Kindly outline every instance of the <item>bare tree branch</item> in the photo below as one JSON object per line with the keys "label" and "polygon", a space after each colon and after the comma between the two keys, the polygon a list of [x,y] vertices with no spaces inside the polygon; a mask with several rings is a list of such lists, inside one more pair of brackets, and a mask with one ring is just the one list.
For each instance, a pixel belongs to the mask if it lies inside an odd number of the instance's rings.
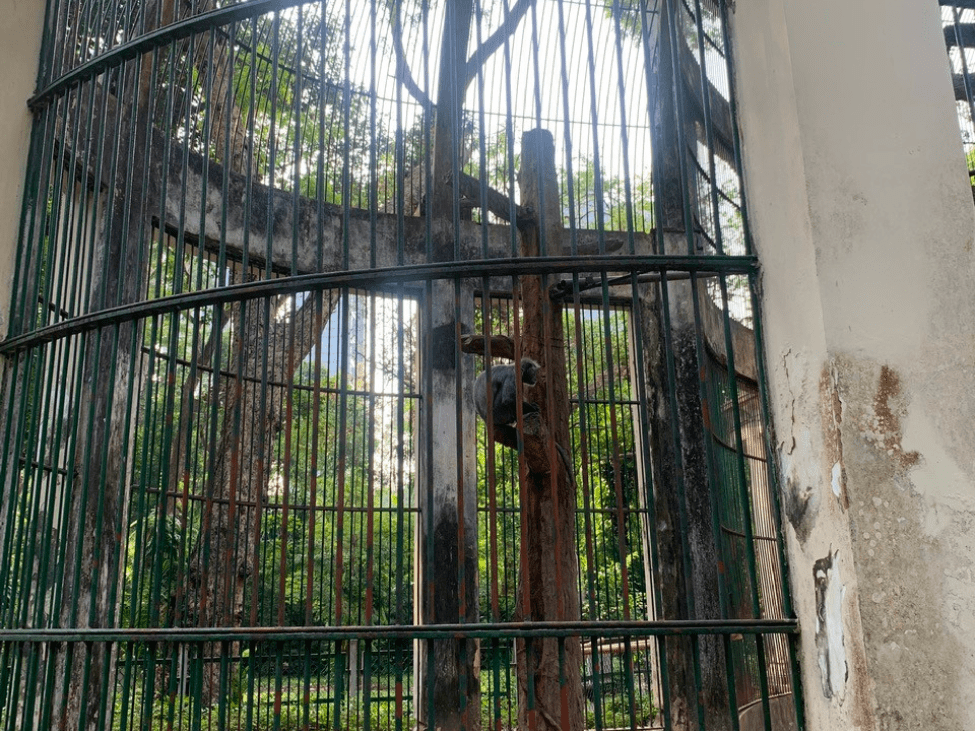
{"label": "bare tree branch", "polygon": [[[490,58],[513,33],[529,9],[535,4],[535,0],[517,0],[500,26],[483,42],[466,63],[463,76],[463,89],[467,88],[475,76],[479,68]],[[406,58],[402,35],[402,24],[400,18],[400,8],[401,2],[397,0],[392,9],[392,35],[394,51],[396,59],[396,74],[412,97],[416,99],[425,110],[430,111],[434,109],[435,105],[430,98],[419,86],[412,74],[410,66]]]}
{"label": "bare tree branch", "polygon": [[402,39],[402,26],[400,20],[400,8],[401,2],[397,0],[392,7],[392,34],[394,50],[396,61],[396,76],[403,83],[407,90],[426,111],[432,111],[435,106],[427,94],[422,91],[415,80],[406,57]]}
{"label": "bare tree branch", "polygon": [[[486,205],[486,209],[502,220],[511,221],[511,202],[508,196],[495,189],[476,178],[466,173],[460,172],[460,195],[470,200],[475,208],[482,208],[482,203]],[[517,227],[535,225],[536,221],[533,213],[528,209],[518,205],[514,205],[516,222]]]}
{"label": "bare tree branch", "polygon": [[[505,335],[495,335],[490,337],[491,353],[492,357],[499,357],[514,360],[514,341],[509,337]],[[486,342],[487,338],[483,335],[475,335],[470,334],[461,336],[461,344],[460,348],[462,352],[480,355],[486,355]]]}
{"label": "bare tree branch", "polygon": [[528,10],[535,4],[535,0],[517,0],[515,6],[511,8],[507,16],[500,26],[493,32],[491,36],[482,43],[466,63],[464,89],[468,86],[475,76],[478,70],[502,44],[506,40],[511,36]]}

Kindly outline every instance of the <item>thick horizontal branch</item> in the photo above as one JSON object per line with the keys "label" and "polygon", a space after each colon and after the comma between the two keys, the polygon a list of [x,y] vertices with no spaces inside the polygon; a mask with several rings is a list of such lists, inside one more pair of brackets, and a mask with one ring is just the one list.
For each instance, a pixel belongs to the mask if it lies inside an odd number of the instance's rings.
{"label": "thick horizontal branch", "polygon": [[[287,274],[309,274],[426,264],[434,227],[423,217],[372,212],[355,208],[349,209],[259,183],[241,173],[234,172],[172,141],[167,144],[163,132],[155,131],[151,139],[149,179],[158,182],[146,189],[146,199],[139,202],[140,211],[146,211],[155,225],[209,251],[223,253],[229,260],[241,261]],[[508,224],[483,225],[467,220],[460,220],[456,260],[509,259],[512,255],[512,234]],[[587,256],[619,252],[631,237],[638,251],[652,251],[652,234],[580,230],[575,233],[576,251],[567,246],[549,254]],[[480,180],[465,174],[461,179],[461,193],[505,221],[514,213],[518,227],[535,223],[532,211],[513,205],[507,195],[486,186],[482,198]],[[86,165],[64,145],[57,145],[53,152],[67,171],[92,192],[123,182],[124,176],[112,176],[110,166],[101,166],[97,179],[94,165]],[[93,149],[102,143],[96,137],[117,129],[118,106],[112,94],[105,98],[106,120],[83,144]],[[72,109],[72,119],[88,118],[88,103]],[[165,189],[165,201],[157,198]]]}
{"label": "thick horizontal branch", "polygon": [[[428,240],[432,233],[424,217],[404,216],[401,225],[397,214],[380,214],[353,208],[346,214],[341,207],[250,181],[245,175],[225,170],[222,166],[174,146],[164,172],[158,159],[153,174],[168,177],[165,202],[147,201],[147,211],[166,211],[160,224],[175,234],[182,220],[182,234],[212,252],[223,250],[227,257],[263,266],[269,262],[276,271],[301,274],[420,264],[428,261]],[[465,260],[507,258],[511,256],[511,234],[508,224],[486,225],[464,220],[459,222],[460,237],[458,258]],[[578,256],[595,255],[601,251],[611,253],[621,249],[629,234],[579,230],[576,235]],[[503,200],[498,207],[511,211],[506,197],[498,193]],[[636,239],[645,239],[648,251],[650,234],[635,234]],[[532,215],[523,209],[518,209],[518,215]],[[563,247],[562,255],[574,253]]]}
{"label": "thick horizontal branch", "polygon": [[527,225],[536,225],[535,216],[531,210],[512,203],[510,198],[499,191],[487,185],[482,185],[479,179],[465,173],[461,173],[459,191],[460,195],[469,199],[475,207],[481,207],[482,197],[488,211],[510,223],[513,210],[516,221],[516,225],[520,228]]}
{"label": "thick horizontal branch", "polygon": [[[490,349],[492,357],[499,357],[514,360],[515,356],[515,351],[514,342],[510,337],[502,335],[495,335],[490,338]],[[482,335],[466,335],[461,337],[461,351],[465,353],[480,355],[485,355],[487,351],[486,345],[487,338]]]}

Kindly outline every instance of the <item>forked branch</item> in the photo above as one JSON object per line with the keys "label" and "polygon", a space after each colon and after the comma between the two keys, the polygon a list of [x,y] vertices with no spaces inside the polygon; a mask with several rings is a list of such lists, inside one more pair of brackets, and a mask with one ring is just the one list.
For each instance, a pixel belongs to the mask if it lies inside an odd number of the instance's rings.
{"label": "forked branch", "polygon": [[500,47],[514,32],[528,10],[535,4],[535,0],[517,0],[515,6],[510,9],[501,25],[481,44],[467,62],[465,70],[465,89],[475,77],[479,69]]}
{"label": "forked branch", "polygon": [[[535,4],[535,0],[517,0],[514,6],[509,9],[501,25],[480,45],[466,62],[462,79],[461,96],[473,80],[481,67],[501,46],[514,32],[529,9]],[[433,111],[436,106],[430,98],[419,86],[414,77],[405,53],[400,16],[401,0],[396,0],[393,4],[391,11],[393,45],[396,62],[396,75],[406,88],[409,94],[427,111]]]}

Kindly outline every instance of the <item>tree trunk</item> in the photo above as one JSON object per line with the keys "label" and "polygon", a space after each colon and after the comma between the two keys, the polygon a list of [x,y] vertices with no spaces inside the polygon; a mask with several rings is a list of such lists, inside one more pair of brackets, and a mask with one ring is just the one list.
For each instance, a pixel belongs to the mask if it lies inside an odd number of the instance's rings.
{"label": "tree trunk", "polygon": [[[335,304],[336,294],[326,291],[319,311],[317,295],[310,295],[288,321],[276,322],[262,300],[241,304],[234,348],[225,361],[232,375],[223,377],[221,386],[213,390],[211,398],[219,399],[223,419],[214,452],[216,459],[208,471],[200,539],[189,558],[186,582],[178,582],[174,602],[177,626],[238,627],[249,623],[244,610],[244,588],[255,570],[262,514],[274,453],[274,442],[283,425],[286,388],[261,385],[266,370],[267,383],[289,383],[301,362],[316,344]],[[206,643],[201,648],[202,704],[211,705],[219,699],[222,644]],[[184,496],[176,499],[184,512],[192,489],[188,470],[180,475]],[[235,655],[238,649],[233,642],[228,650]],[[256,617],[251,616],[249,624],[256,624]]]}
{"label": "tree trunk", "polygon": [[[126,320],[115,326],[97,330],[85,337],[79,398],[73,408],[76,418],[71,469],[66,481],[65,518],[67,523],[59,627],[117,627],[121,565],[120,551],[128,514],[128,459],[135,439],[129,392],[138,391],[136,360],[142,329],[140,320]],[[139,301],[144,294],[146,274],[146,205],[159,196],[158,181],[127,174],[130,169],[141,170],[149,164],[147,152],[152,143],[150,84],[151,64],[144,59],[141,67],[126,65],[119,98],[137,100],[137,104],[115,107],[105,101],[106,117],[88,144],[104,152],[96,164],[97,178],[107,184],[96,248],[91,261],[92,278],[88,295],[89,313]],[[115,650],[113,644],[96,642],[85,645],[70,643],[53,651],[57,654],[55,677],[72,679],[55,687],[51,706],[43,711],[58,729],[100,729],[107,725],[112,709],[101,703],[103,688],[115,683]]]}
{"label": "tree trunk", "polygon": [[[542,364],[542,374],[531,395],[549,429],[547,469],[537,470],[529,464],[521,492],[523,517],[522,546],[522,572],[519,588],[518,606],[522,621],[580,620],[580,599],[578,589],[578,559],[575,538],[576,491],[569,466],[560,453],[569,454],[569,414],[561,305],[548,297],[548,281],[538,276],[521,277],[524,314],[523,334],[524,354]],[[567,637],[562,648],[557,638],[518,640],[517,647],[519,725],[521,729],[580,731],[584,728],[584,701],[581,677],[582,651],[579,637]],[[531,227],[523,232],[521,256],[539,256],[542,240],[547,251],[560,251],[562,223],[554,158],[554,141],[548,131],[536,130],[522,136],[522,168],[519,176],[522,204],[538,212],[539,228]]]}
{"label": "tree trunk", "polygon": [[[648,391],[652,481],[657,522],[658,562],[655,572],[660,591],[662,619],[721,619],[718,595],[718,554],[711,523],[710,482],[701,399],[701,369],[694,301],[702,284],[673,280],[665,284],[641,285],[640,301]],[[692,212],[697,210],[696,188],[685,179],[684,149],[698,137],[692,110],[688,113],[688,65],[680,63],[684,53],[672,3],[661,5],[659,93],[654,111],[653,173],[657,192],[657,253],[672,255],[698,253],[698,241],[689,246],[686,229],[698,227]],[[721,731],[729,727],[724,652],[717,638],[701,637],[694,643],[686,638],[668,638],[663,647],[668,676],[667,697],[660,699],[666,721],[677,731],[696,729],[700,713],[708,717],[708,727]],[[685,202],[692,215],[686,219]]]}
{"label": "tree trunk", "polygon": [[[426,449],[420,449],[418,500],[420,508],[417,548],[419,553],[418,600],[419,623],[476,623],[479,617],[475,418],[472,389],[474,376],[472,358],[459,355],[461,394],[457,393],[459,338],[473,332],[473,285],[468,281],[437,280],[432,283],[425,332],[427,339],[423,372],[429,374],[423,434],[432,447],[428,458]],[[430,202],[433,262],[449,262],[457,259],[454,205],[460,194],[461,140],[461,112],[466,80],[466,56],[474,4],[470,0],[448,0],[441,53],[433,154],[433,189],[426,192]],[[416,645],[415,704],[418,720],[431,729],[479,731],[480,727],[480,695],[476,640],[468,638],[422,641]]]}

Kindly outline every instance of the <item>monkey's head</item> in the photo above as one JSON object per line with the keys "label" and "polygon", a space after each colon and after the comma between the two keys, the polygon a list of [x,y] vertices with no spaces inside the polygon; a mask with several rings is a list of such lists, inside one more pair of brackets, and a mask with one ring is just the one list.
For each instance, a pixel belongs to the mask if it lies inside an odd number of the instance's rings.
{"label": "monkey's head", "polygon": [[539,364],[531,358],[523,357],[521,360],[521,378],[522,382],[528,385],[536,385],[539,372],[540,372],[541,368]]}

